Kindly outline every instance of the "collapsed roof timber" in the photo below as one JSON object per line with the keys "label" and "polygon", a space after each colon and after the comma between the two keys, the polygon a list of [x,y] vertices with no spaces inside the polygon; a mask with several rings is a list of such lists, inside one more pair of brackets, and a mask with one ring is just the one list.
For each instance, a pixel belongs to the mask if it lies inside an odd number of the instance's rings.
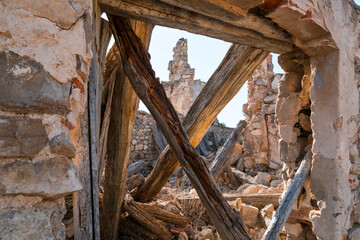
{"label": "collapsed roof timber", "polygon": [[[3,73],[0,83],[0,139],[2,144],[0,154],[0,235],[5,239],[65,239],[64,214],[64,196],[72,195],[73,216],[71,227],[66,229],[76,239],[118,239],[119,227],[128,224],[142,232],[134,233],[146,239],[152,238],[171,239],[173,234],[159,222],[159,215],[177,219],[180,226],[186,219],[165,211],[156,215],[150,205],[140,203],[154,199],[180,165],[195,189],[221,239],[250,239],[247,222],[227,201],[205,163],[194,147],[200,143],[219,112],[228,103],[271,52],[280,53],[280,62],[286,73],[279,82],[275,113],[279,142],[280,159],[284,165],[281,174],[286,192],[262,239],[277,239],[296,201],[299,208],[306,205],[309,232],[319,239],[359,239],[359,171],[358,134],[359,94],[358,88],[360,53],[359,46],[359,9],[352,1],[318,0],[291,0],[287,1],[267,0],[224,0],[131,0],[24,1],[5,1],[0,2],[1,40],[0,65]],[[206,84],[181,122],[175,110],[151,67],[148,52],[152,30],[155,25],[166,26],[221,39],[233,43],[223,61]],[[160,155],[150,175],[131,192],[126,191],[131,137],[139,97],[145,103],[169,145]],[[215,159],[231,173],[225,150],[234,146],[230,139]],[[246,120],[250,126],[260,104],[247,107],[251,116]],[[252,164],[261,164],[261,150],[252,157]],[[115,37],[116,45],[106,54],[111,35]],[[107,13],[109,21],[101,20],[101,10]],[[104,189],[99,202],[99,187]],[[245,170],[253,167],[248,160]],[[132,221],[124,219],[124,211]],[[305,234],[303,239],[311,238]]]}

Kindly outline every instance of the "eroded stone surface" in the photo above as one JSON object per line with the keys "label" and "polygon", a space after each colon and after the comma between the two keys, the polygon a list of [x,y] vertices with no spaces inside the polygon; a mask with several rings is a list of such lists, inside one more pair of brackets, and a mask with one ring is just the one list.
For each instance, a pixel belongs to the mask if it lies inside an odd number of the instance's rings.
{"label": "eroded stone surface", "polygon": [[23,208],[21,209],[16,209],[12,208],[0,211],[0,238],[3,240],[12,240],[17,239],[36,240],[65,239],[65,228],[62,223],[62,219],[66,211],[64,200],[62,199],[55,201],[44,201],[37,204],[28,209]]}
{"label": "eroded stone surface", "polygon": [[39,161],[34,163],[26,160],[21,160],[0,166],[0,194],[7,195],[21,194],[26,195],[35,195],[47,198],[59,197],[79,190],[83,187],[78,179],[76,166],[74,164],[71,160],[65,157],[56,157],[51,159]]}
{"label": "eroded stone surface", "polygon": [[[53,78],[62,83],[66,83],[75,78],[81,79],[76,70],[76,55],[80,55],[85,62],[88,72],[92,56],[89,45],[93,38],[91,28],[89,32],[86,24],[89,24],[90,16],[86,19],[83,17],[78,18],[76,22],[67,30],[61,28],[53,22],[43,17],[37,17],[25,10],[8,8],[3,6],[3,0],[0,4],[0,23],[0,31],[7,34],[0,34],[0,51],[11,51],[23,56],[27,56],[43,65],[45,71],[49,73]],[[90,9],[90,2],[86,0],[86,4],[82,6],[88,10]],[[36,1],[24,1],[24,4],[32,4]],[[74,3],[79,1],[70,1]]]}
{"label": "eroded stone surface", "polygon": [[40,17],[48,19],[56,24],[62,28],[68,29],[78,18],[84,14],[85,10],[83,6],[85,2],[84,0],[70,1],[52,0],[54,1],[40,0],[31,1],[13,0],[4,0],[2,2],[4,6],[13,9],[25,9],[30,12],[34,15]]}
{"label": "eroded stone surface", "polygon": [[18,195],[16,196],[2,196],[0,199],[0,212],[6,209],[12,208],[13,209],[23,208],[28,209],[35,205],[36,204],[42,201],[42,198],[38,196],[28,196]]}
{"label": "eroded stone surface", "polygon": [[191,68],[188,62],[187,43],[187,39],[181,38],[173,49],[173,60],[169,62],[169,82],[165,81],[162,82],[165,91],[168,98],[169,98],[177,112],[185,116],[188,111],[203,87],[206,83],[199,80],[194,80],[195,69]]}
{"label": "eroded stone surface", "polygon": [[64,133],[61,134],[56,136],[50,141],[50,146],[51,152],[55,154],[62,155],[66,156],[70,158],[74,158],[76,153],[76,149],[71,140],[70,136],[69,136]]}
{"label": "eroded stone surface", "polygon": [[0,157],[33,157],[48,143],[48,138],[44,127],[41,120],[37,119],[33,119],[26,117],[22,117],[0,116]]}
{"label": "eroded stone surface", "polygon": [[15,53],[10,51],[5,51],[0,53],[0,70],[2,73],[0,79],[0,109],[8,111],[24,113],[34,112],[41,113],[67,113],[69,110],[69,98],[71,85],[70,83],[64,84],[59,83],[46,72],[41,64],[28,57],[22,57]]}

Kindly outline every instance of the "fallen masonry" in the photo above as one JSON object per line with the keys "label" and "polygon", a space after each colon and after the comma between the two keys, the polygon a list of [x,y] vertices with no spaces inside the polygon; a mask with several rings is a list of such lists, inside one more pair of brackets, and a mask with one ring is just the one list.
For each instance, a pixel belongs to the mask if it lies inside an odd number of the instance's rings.
{"label": "fallen masonry", "polygon": [[[282,1],[260,0],[253,1],[167,0],[84,0],[32,1],[2,0],[0,7],[0,239],[112,239],[201,239],[221,239],[360,240],[360,159],[359,155],[360,29],[360,7],[352,0],[300,0]],[[181,38],[174,47],[168,68],[170,79],[157,79],[151,65],[148,51],[155,26],[164,26],[219,39],[232,43],[220,64],[209,79],[195,79],[195,69],[191,67],[186,38]],[[248,88],[247,102],[242,109],[245,117],[236,128],[225,127],[216,117],[245,84]],[[285,74],[274,74],[273,53],[279,54],[278,61]],[[139,98],[145,103],[151,113],[138,111]],[[109,47],[111,36],[116,41]]]}

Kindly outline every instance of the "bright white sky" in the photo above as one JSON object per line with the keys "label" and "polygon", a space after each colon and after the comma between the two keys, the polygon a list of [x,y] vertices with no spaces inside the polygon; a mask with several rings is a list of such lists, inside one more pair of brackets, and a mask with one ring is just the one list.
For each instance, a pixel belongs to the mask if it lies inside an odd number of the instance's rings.
{"label": "bright white sky", "polygon": [[[156,26],[153,31],[149,50],[151,57],[151,62],[156,75],[163,81],[168,81],[168,77],[169,73],[167,69],[168,63],[172,58],[173,53],[172,49],[180,38],[186,38],[188,42],[188,61],[191,67],[195,69],[195,79],[199,79],[206,82],[219,65],[231,44],[220,40],[194,34],[184,31],[158,26]],[[247,101],[247,86],[246,83],[236,96],[228,104],[218,116],[219,121],[229,127],[235,127],[239,120],[244,119],[242,111],[242,107]],[[283,73],[283,71],[277,62],[278,54],[273,54],[274,73]],[[144,110],[148,112],[144,104],[140,102],[139,109]],[[356,4],[360,5],[360,0],[355,0]],[[113,43],[113,38],[110,45],[110,47]]]}

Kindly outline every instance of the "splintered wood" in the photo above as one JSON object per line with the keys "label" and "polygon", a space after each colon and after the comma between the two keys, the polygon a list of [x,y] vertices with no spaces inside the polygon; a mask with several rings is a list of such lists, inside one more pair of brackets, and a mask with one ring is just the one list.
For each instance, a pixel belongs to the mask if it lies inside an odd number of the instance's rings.
{"label": "splintered wood", "polygon": [[143,44],[133,31],[127,19],[114,16],[108,16],[116,42],[118,46],[125,72],[127,75],[135,91],[139,97],[151,112],[155,120],[162,131],[166,139],[196,190],[213,223],[218,231],[222,239],[250,239],[245,229],[239,214],[233,210],[224,198],[221,192],[202,159],[195,149],[190,143],[178,117],[178,116],[166,95],[164,90],[158,79],[157,79],[150,63],[150,58]]}

